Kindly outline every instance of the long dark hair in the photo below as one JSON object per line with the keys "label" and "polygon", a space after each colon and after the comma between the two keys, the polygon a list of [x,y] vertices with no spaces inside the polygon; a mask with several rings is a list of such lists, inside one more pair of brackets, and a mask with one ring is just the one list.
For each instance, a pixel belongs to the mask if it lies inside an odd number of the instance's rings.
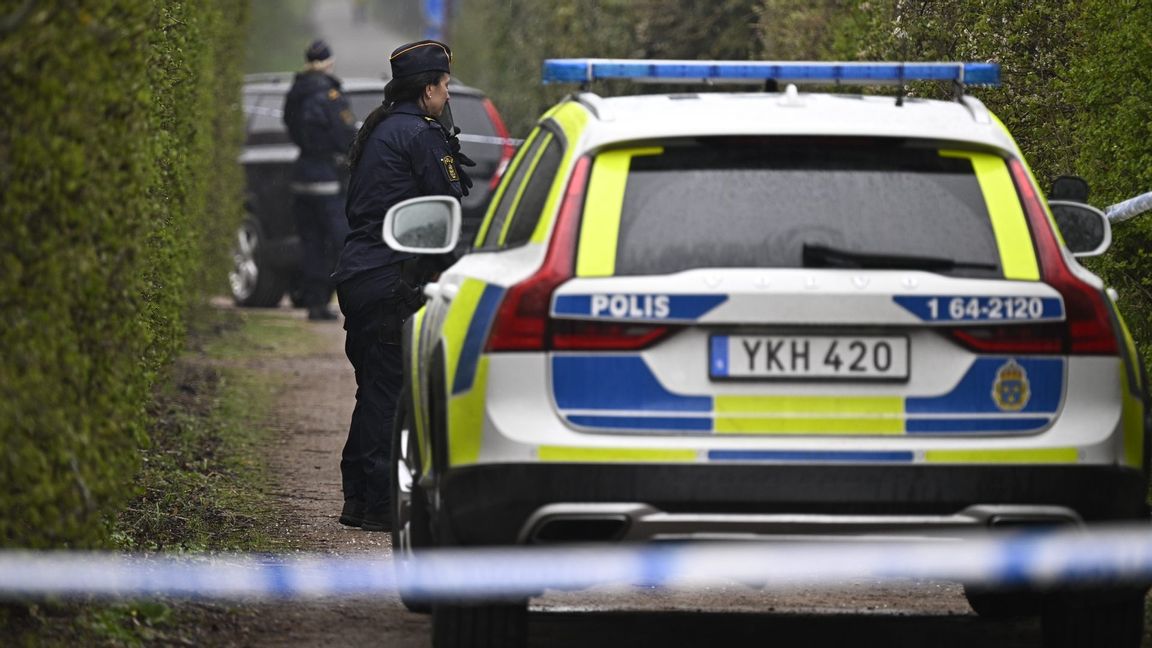
{"label": "long dark hair", "polygon": [[354,172],[360,160],[364,143],[380,123],[390,115],[396,104],[408,101],[417,102],[427,86],[438,84],[445,73],[438,71],[429,71],[392,79],[385,86],[383,103],[370,113],[359,130],[350,148],[348,157],[350,168]]}

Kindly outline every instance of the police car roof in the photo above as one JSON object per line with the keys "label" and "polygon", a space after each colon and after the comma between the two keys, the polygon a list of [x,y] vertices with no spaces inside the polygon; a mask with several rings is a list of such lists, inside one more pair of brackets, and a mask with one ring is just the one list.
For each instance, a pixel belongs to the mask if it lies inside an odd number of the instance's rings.
{"label": "police car roof", "polygon": [[580,93],[572,98],[584,106],[594,118],[585,135],[587,149],[624,141],[690,136],[756,135],[802,135],[922,138],[966,142],[1018,153],[1015,143],[979,100],[966,95],[959,101],[942,101],[907,98],[898,106],[894,96],[871,96],[796,92],[791,89],[780,93],[693,93],[626,96],[603,98],[591,93]]}

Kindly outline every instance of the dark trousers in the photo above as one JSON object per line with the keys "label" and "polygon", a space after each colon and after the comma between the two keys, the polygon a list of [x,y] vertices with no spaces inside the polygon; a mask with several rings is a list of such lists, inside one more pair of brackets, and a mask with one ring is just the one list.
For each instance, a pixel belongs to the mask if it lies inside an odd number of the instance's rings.
{"label": "dark trousers", "polygon": [[349,229],[344,212],[344,203],[342,195],[320,195],[294,194],[293,214],[301,246],[300,281],[300,290],[302,305],[308,308],[321,308],[326,306],[331,299],[334,289],[330,279]]}
{"label": "dark trousers", "polygon": [[365,516],[378,519],[390,514],[391,481],[394,477],[391,452],[391,445],[396,404],[403,385],[402,350],[395,337],[382,335],[386,319],[395,308],[394,294],[399,275],[396,266],[388,266],[352,278],[340,284],[337,289],[340,307],[345,317],[346,340],[345,352],[354,368],[357,386],[355,406],[340,465],[345,499],[359,500],[366,504]]}

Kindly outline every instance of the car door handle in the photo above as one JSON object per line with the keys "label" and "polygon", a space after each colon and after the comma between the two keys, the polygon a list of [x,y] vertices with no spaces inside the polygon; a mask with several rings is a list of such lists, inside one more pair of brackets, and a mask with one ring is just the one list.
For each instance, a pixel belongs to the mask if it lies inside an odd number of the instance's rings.
{"label": "car door handle", "polygon": [[450,301],[459,293],[459,288],[457,285],[436,283],[430,283],[424,286],[424,292],[425,296],[431,299],[440,298],[446,301]]}

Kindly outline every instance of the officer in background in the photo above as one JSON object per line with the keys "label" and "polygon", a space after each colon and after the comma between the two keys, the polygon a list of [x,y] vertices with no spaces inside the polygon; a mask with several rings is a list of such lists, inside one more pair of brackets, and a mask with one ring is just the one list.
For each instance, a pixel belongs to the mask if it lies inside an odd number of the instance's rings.
{"label": "officer in background", "polygon": [[332,75],[334,60],[329,46],[322,40],[316,40],[305,51],[307,64],[304,71],[297,73],[285,101],[283,117],[291,139],[300,149],[299,157],[293,165],[290,188],[293,194],[293,215],[301,244],[300,291],[302,304],[308,311],[308,320],[335,320],[338,316],[327,307],[335,290],[330,275],[349,229],[343,212],[343,194],[340,171],[343,160],[356,134],[355,118],[341,89],[341,82]]}
{"label": "officer in background", "polygon": [[455,131],[439,121],[448,111],[451,52],[445,44],[430,39],[397,47],[390,59],[392,79],[385,88],[385,102],[367,117],[349,153],[351,173],[347,202],[347,216],[351,229],[334,275],[347,333],[345,351],[356,372],[356,402],[340,466],[345,500],[339,523],[372,531],[390,531],[392,514],[391,488],[395,473],[391,455],[394,416],[403,385],[401,334],[405,320],[423,304],[422,284],[455,261],[455,255],[417,256],[394,251],[382,239],[383,221],[389,208],[406,199],[427,195],[465,196],[472,183],[462,166],[475,164],[460,153]]}

